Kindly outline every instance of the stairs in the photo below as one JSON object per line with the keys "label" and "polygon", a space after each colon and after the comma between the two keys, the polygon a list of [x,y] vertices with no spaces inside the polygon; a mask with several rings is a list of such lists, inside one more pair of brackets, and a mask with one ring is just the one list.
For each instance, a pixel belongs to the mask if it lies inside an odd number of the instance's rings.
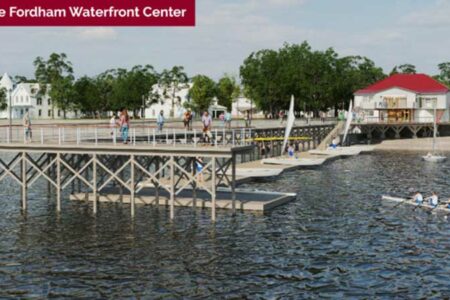
{"label": "stairs", "polygon": [[345,123],[345,121],[339,121],[336,125],[335,127],[322,141],[317,148],[317,150],[326,150],[331,143],[334,137],[338,137],[344,129]]}

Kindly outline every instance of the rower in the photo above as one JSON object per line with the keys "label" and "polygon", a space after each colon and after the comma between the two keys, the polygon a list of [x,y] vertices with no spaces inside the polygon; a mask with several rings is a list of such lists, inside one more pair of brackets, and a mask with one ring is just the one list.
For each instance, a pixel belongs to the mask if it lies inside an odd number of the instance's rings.
{"label": "rower", "polygon": [[434,207],[434,208],[438,206],[438,194],[437,196],[436,192],[432,192],[432,194],[428,199],[430,205]]}
{"label": "rower", "polygon": [[416,203],[416,204],[420,205],[423,204],[423,198],[422,194],[418,191],[414,194],[413,199]]}

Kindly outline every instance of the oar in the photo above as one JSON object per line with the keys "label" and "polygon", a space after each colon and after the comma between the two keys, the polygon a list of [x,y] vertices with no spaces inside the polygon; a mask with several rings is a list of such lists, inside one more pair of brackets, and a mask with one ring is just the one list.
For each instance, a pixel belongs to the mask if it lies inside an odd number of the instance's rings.
{"label": "oar", "polygon": [[[397,204],[393,206],[395,207],[392,208],[395,208],[399,206],[409,200],[410,200],[412,199],[408,197],[404,197],[406,198]],[[402,196],[401,198],[403,198]]]}

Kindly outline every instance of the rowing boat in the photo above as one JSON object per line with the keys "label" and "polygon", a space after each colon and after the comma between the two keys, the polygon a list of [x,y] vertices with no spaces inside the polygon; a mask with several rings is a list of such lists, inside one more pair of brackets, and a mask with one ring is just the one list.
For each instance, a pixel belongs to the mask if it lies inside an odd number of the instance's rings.
{"label": "rowing boat", "polygon": [[435,208],[424,201],[422,204],[418,204],[414,201],[415,200],[398,197],[383,195],[381,200],[385,200],[400,203],[401,202],[404,204],[414,206],[419,206],[419,207],[427,210],[431,210],[437,212],[439,212],[450,213],[450,209],[448,207],[447,209],[447,204],[441,205]]}

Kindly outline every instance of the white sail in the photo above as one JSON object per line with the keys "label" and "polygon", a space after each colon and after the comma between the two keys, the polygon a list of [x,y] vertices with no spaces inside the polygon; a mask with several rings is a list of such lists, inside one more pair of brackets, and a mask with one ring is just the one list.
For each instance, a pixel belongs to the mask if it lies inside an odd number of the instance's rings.
{"label": "white sail", "polygon": [[422,157],[425,161],[432,162],[442,162],[446,160],[446,156],[438,155],[436,152],[436,144],[437,124],[437,116],[436,107],[437,103],[435,101],[434,105],[434,109],[433,132],[433,137],[432,152],[427,154],[427,155]]}
{"label": "white sail", "polygon": [[345,143],[346,138],[353,118],[352,105],[352,101],[350,101],[349,107],[347,115],[346,123],[345,127],[343,140],[341,144],[343,146]]}
{"label": "white sail", "polygon": [[295,121],[294,108],[294,97],[292,94],[291,99],[290,106],[288,114],[284,140],[282,149],[283,153],[286,151],[286,148],[289,136]]}

